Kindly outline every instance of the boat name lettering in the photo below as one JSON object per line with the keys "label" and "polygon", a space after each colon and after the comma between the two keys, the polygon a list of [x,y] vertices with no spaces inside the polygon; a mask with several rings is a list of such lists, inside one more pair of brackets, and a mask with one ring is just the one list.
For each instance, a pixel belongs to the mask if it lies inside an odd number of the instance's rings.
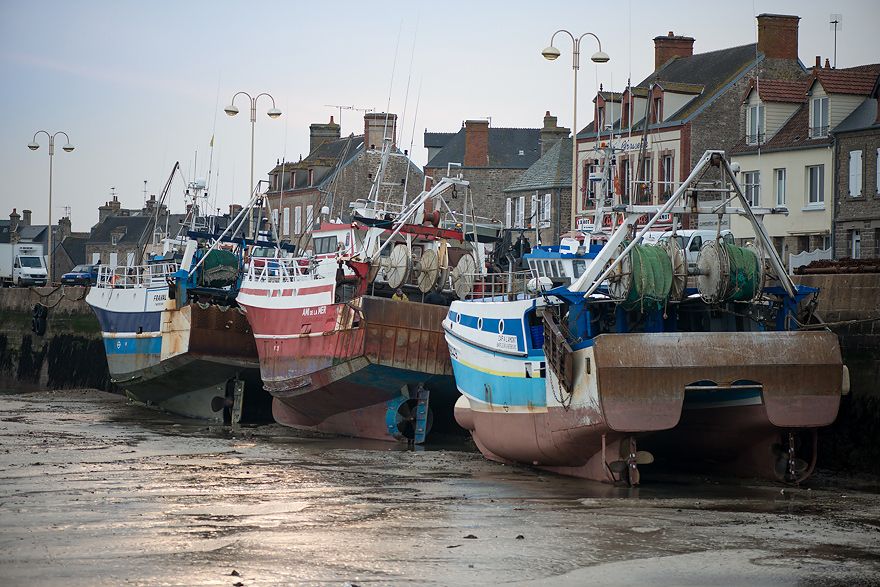
{"label": "boat name lettering", "polygon": [[326,306],[320,306],[318,307],[308,307],[303,309],[303,316],[315,316],[322,315],[326,314],[327,308]]}
{"label": "boat name lettering", "polygon": [[498,335],[497,345],[499,349],[506,350],[517,350],[517,339],[515,335]]}
{"label": "boat name lettering", "polygon": [[157,293],[153,294],[153,301],[156,302],[162,302],[166,301],[167,295],[167,293],[162,292],[164,293]]}

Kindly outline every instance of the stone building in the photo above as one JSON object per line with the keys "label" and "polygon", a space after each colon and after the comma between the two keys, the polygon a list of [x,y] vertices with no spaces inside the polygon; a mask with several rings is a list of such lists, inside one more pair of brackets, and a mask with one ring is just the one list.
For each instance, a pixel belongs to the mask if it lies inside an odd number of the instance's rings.
{"label": "stone building", "polygon": [[[460,172],[465,180],[470,182],[469,190],[479,218],[502,222],[507,227],[525,226],[527,214],[525,206],[517,208],[521,203],[519,196],[515,198],[506,194],[505,189],[512,185],[522,174],[539,160],[543,153],[542,144],[548,148],[569,134],[569,129],[557,127],[555,118],[546,113],[545,128],[492,128],[488,120],[466,120],[457,133],[425,133],[425,144],[434,154],[425,165],[425,175],[435,182],[447,174],[452,164],[452,174]],[[455,199],[447,199],[451,209],[458,212],[463,211],[465,198],[459,197]]]}
{"label": "stone building", "polygon": [[[862,213],[856,210],[862,196],[843,197],[849,188],[846,174],[850,168],[849,162],[835,161],[837,129],[867,100],[876,86],[880,64],[833,70],[826,58],[824,67],[817,56],[815,66],[809,74],[797,80],[756,79],[747,90],[742,101],[743,123],[738,134],[739,140],[731,151],[733,160],[741,166],[740,181],[752,205],[785,213],[764,215],[764,225],[778,252],[787,261],[789,256],[807,251],[831,251],[834,201],[842,203],[845,221],[841,224],[839,237],[847,238],[847,230],[857,229],[848,236],[857,243],[866,227],[870,233],[871,225],[859,224]],[[731,218],[731,229],[739,240],[755,238],[751,226],[744,217]],[[843,134],[849,137],[863,121],[861,113]],[[851,148],[843,156],[858,153],[860,170],[864,163],[863,149]],[[873,232],[867,235],[873,245]]]}
{"label": "stone building", "polygon": [[531,229],[530,235],[537,233],[539,243],[547,245],[558,244],[561,235],[567,231],[570,220],[571,200],[572,140],[568,137],[570,129],[558,127],[556,118],[547,111],[541,136],[541,157],[515,180],[503,190],[506,197],[505,226]]}
{"label": "stone building", "polygon": [[393,114],[369,112],[364,115],[364,134],[340,138],[340,127],[331,117],[328,124],[317,123],[310,125],[310,154],[297,162],[279,162],[270,173],[270,186],[267,197],[281,239],[295,241],[318,222],[339,219],[348,220],[351,202],[368,198],[380,165],[384,138],[388,136],[392,143],[392,151],[378,195],[378,201],[400,204],[404,201],[404,185],[406,193],[406,201],[412,201],[423,189],[423,172],[410,160],[407,151],[401,152],[396,145],[396,132],[397,116]]}
{"label": "stone building", "polygon": [[834,222],[834,258],[880,258],[880,103],[880,81],[876,81],[871,95],[863,100],[861,104],[832,131],[835,142],[835,172],[836,180]]}
{"label": "stone building", "polygon": [[[591,192],[593,183],[586,181],[590,173],[600,170],[603,159],[601,144],[608,143],[620,151],[615,161],[619,182],[615,182],[615,193],[624,201],[659,204],[674,191],[707,149],[730,150],[740,139],[742,97],[754,78],[800,79],[805,73],[797,54],[798,16],[762,14],[757,17],[758,33],[757,43],[697,54],[693,52],[695,38],[673,34],[654,38],[655,70],[640,82],[619,92],[600,90],[595,99],[594,121],[578,133],[578,214],[586,217],[594,208],[595,194]],[[698,221],[708,226],[718,220],[713,216]]]}

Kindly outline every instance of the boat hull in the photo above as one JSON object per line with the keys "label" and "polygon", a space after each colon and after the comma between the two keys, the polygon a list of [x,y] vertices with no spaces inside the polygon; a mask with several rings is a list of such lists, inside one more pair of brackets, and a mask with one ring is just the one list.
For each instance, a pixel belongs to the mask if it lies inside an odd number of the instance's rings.
{"label": "boat hull", "polygon": [[[232,396],[230,380],[239,379],[253,380],[257,378],[259,365],[255,345],[246,318],[235,308],[192,303],[178,309],[174,301],[167,298],[168,287],[122,289],[106,288],[92,288],[87,299],[100,323],[112,382],[135,401],[180,415],[222,423]],[[248,388],[248,395],[263,394],[262,390]]]}
{"label": "boat hull", "polygon": [[266,305],[247,305],[247,316],[254,329],[265,388],[274,396],[273,413],[279,424],[356,437],[385,440],[400,440],[400,431],[387,423],[405,401],[413,399],[420,385],[432,392],[431,403],[438,421],[444,414],[451,423],[454,392],[451,365],[441,326],[447,308],[413,302],[401,302],[370,296],[363,296],[347,303],[283,309]]}

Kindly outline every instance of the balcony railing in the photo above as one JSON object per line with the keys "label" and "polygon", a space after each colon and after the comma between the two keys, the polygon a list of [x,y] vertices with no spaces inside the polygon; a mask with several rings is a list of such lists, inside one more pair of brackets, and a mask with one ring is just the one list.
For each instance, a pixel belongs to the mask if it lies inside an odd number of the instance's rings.
{"label": "balcony railing", "polygon": [[809,129],[809,138],[823,138],[828,136],[829,126],[825,125],[826,126],[811,126]]}

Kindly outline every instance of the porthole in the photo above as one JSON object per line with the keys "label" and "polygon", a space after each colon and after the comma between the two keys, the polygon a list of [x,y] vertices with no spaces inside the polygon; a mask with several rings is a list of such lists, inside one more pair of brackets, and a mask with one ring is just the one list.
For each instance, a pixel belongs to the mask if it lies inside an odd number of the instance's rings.
{"label": "porthole", "polygon": [[483,330],[483,320],[480,316],[477,321],[477,329],[481,331]]}
{"label": "porthole", "polygon": [[498,328],[498,332],[499,334],[503,334],[504,332],[504,322],[502,318],[501,320],[499,320]]}
{"label": "porthole", "polygon": [[456,322],[456,323],[460,324],[461,320],[461,314],[457,312],[455,320]]}

